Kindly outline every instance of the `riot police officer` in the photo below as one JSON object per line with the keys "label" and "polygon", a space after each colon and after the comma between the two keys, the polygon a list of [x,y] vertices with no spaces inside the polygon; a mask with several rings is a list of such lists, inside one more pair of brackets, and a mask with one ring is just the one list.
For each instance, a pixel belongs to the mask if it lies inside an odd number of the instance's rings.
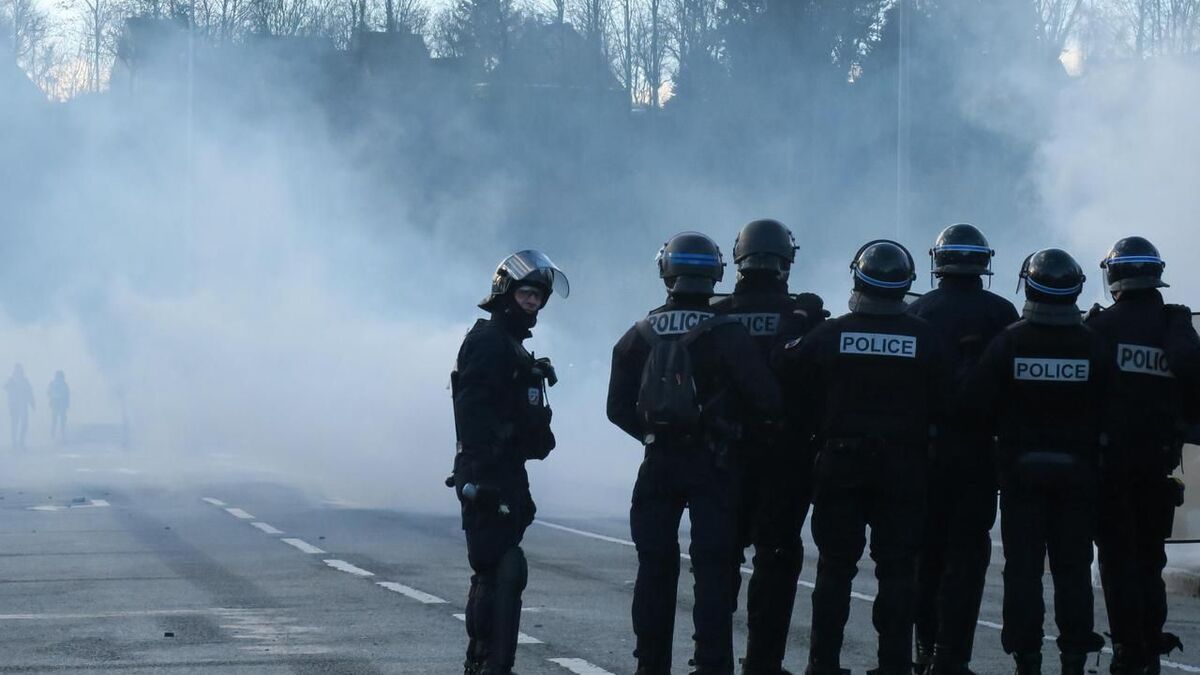
{"label": "riot police officer", "polygon": [[[968,424],[960,416],[950,415],[940,429],[930,475],[930,487],[923,541],[918,562],[918,593],[916,623],[916,660],[918,672],[942,675],[969,675],[973,642],[991,551],[990,530],[998,513],[991,431]],[[942,335],[955,374],[960,377],[973,367],[992,338],[1020,318],[1012,303],[984,289],[981,277],[991,274],[993,252],[983,234],[971,224],[953,224],[941,231],[929,252],[932,274],[938,278],[938,287],[910,304],[909,312],[932,323]]]}
{"label": "riot police officer", "polygon": [[[800,533],[809,508],[811,492],[811,452],[807,440],[786,433],[783,428],[753,424],[747,426],[737,449],[742,481],[738,523],[738,545],[742,550],[754,544],[753,571],[749,584],[746,604],[748,632],[747,647],[742,669],[743,675],[787,675],[782,666],[799,575],[803,561],[803,548]],[[788,293],[788,279],[797,246],[790,230],[779,221],[767,219],[750,222],[738,232],[732,254],[739,273],[733,293],[714,303],[716,312],[741,320],[760,349],[764,364],[768,363],[778,335],[802,335],[826,316],[821,298],[809,292],[794,298]],[[735,604],[741,580],[740,563],[733,571]]]}
{"label": "riot police officer", "polygon": [[1085,323],[1117,345],[1116,363],[1118,370],[1113,393],[1121,425],[1113,429],[1101,476],[1097,539],[1101,577],[1114,647],[1111,674],[1158,673],[1160,655],[1182,645],[1176,636],[1162,632],[1168,611],[1162,573],[1166,560],[1164,540],[1170,536],[1173,512],[1182,499],[1182,486],[1168,476],[1180,464],[1180,452],[1187,415],[1185,392],[1195,389],[1200,362],[1200,340],[1191,322],[1190,309],[1179,305],[1165,305],[1160,290],[1165,264],[1156,248],[1146,239],[1137,236],[1120,239],[1101,263],[1115,305],[1102,311],[1096,306]]}
{"label": "riot police officer", "polygon": [[1062,249],[1040,250],[1024,260],[1020,276],[1025,286],[1024,318],[1001,332],[990,344],[968,379],[967,400],[980,421],[988,420],[997,435],[1002,538],[1005,557],[1002,644],[1006,653],[1013,654],[1018,675],[1041,673],[1043,629],[1042,574],[1048,553],[1053,585],[1063,675],[1083,675],[1087,653],[1101,649],[1103,641],[1093,630],[1093,600],[1090,576],[1095,510],[1096,472],[1114,357],[1106,340],[1082,324],[1076,301],[1086,279],[1075,260]]}
{"label": "riot police officer", "polygon": [[514,663],[521,608],[521,595],[527,581],[527,563],[519,544],[535,513],[524,462],[544,458],[555,446],[544,387],[557,381],[548,359],[536,359],[523,345],[552,292],[567,297],[570,288],[565,275],[544,253],[525,249],[502,260],[493,277],[491,293],[478,305],[492,316],[477,321],[461,345],[451,379],[458,448],[450,481],[460,499],[469,563],[473,571],[466,611],[466,624],[469,640],[464,671],[465,675],[507,675]]}
{"label": "riot police officer", "polygon": [[915,277],[913,258],[903,246],[887,239],[865,243],[851,262],[854,284],[849,314],[822,323],[801,339],[793,341],[777,356],[783,387],[801,392],[802,408],[789,408],[790,418],[805,420],[816,438],[818,452],[814,470],[812,532],[819,554],[812,609],[808,675],[841,674],[840,655],[849,608],[852,581],[866,542],[865,529],[871,527],[870,549],[879,586],[872,617],[879,637],[877,674],[911,673],[915,559],[920,539],[931,428],[942,412],[949,382],[941,339],[933,325],[907,312],[904,297]]}
{"label": "riot police officer", "polygon": [[614,347],[607,410],[609,419],[646,448],[632,496],[630,526],[638,557],[632,612],[638,675],[666,675],[670,673],[680,554],[677,531],[685,507],[691,519],[691,564],[695,580],[695,674],[729,675],[733,672],[732,635],[733,588],[728,576],[735,562],[736,462],[729,454],[743,424],[750,419],[777,419],[781,408],[779,389],[743,325],[734,319],[716,316],[710,306],[715,284],[722,279],[724,264],[717,244],[702,234],[687,231],[670,238],[658,255],[659,272],[668,289],[668,301],[629,329]]}

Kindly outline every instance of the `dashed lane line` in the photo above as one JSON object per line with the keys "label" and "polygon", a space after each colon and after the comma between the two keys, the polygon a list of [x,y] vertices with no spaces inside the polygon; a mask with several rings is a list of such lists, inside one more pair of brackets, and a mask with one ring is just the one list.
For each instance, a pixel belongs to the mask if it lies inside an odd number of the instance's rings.
{"label": "dashed lane line", "polygon": [[325,564],[333,568],[356,576],[365,577],[374,576],[374,573],[356,566],[343,560],[335,559],[324,560]]}
{"label": "dashed lane line", "polygon": [[304,541],[304,540],[296,538],[282,538],[281,541],[307,554],[323,554],[327,552],[325,551]]}
{"label": "dashed lane line", "polygon": [[[634,547],[636,545],[631,541],[578,529],[535,519],[534,523],[553,529],[593,539],[630,547]],[[1200,673],[1200,667],[1171,661],[1163,660],[1160,665],[1170,668],[1192,673]],[[852,591],[850,595],[853,598],[868,602],[875,602],[875,596]],[[1002,631],[1002,625],[981,619],[977,621],[978,625]],[[809,588],[815,588],[815,583],[799,580],[797,584]],[[745,574],[751,574],[753,570],[746,567],[740,567],[741,572]],[[1056,641],[1056,636],[1045,636],[1045,641]],[[1105,647],[1102,651],[1107,654],[1112,654],[1112,649]],[[681,553],[681,558],[687,560],[691,559],[689,555]]]}
{"label": "dashed lane line", "polygon": [[203,497],[202,500],[212,505],[220,507],[224,507],[226,504],[221,500],[209,497]]}
{"label": "dashed lane line", "polygon": [[609,671],[605,670],[585,660],[576,658],[552,658],[547,660],[564,668],[577,675],[614,675]]}
{"label": "dashed lane line", "polygon": [[[521,632],[518,632],[518,644],[530,644],[528,645],[544,644],[544,642],[538,639]],[[451,615],[460,621],[465,622],[466,619],[465,614],[460,613],[456,613]]]}
{"label": "dashed lane line", "polygon": [[265,533],[273,535],[283,534],[284,532],[264,522],[252,522],[251,525],[257,529]]}
{"label": "dashed lane line", "polygon": [[424,604],[448,604],[447,601],[438,597],[396,582],[377,582],[377,585],[386,589],[403,595]]}
{"label": "dashed lane line", "polygon": [[225,511],[237,518],[245,520],[254,520],[256,517],[240,508],[232,507],[226,507]]}

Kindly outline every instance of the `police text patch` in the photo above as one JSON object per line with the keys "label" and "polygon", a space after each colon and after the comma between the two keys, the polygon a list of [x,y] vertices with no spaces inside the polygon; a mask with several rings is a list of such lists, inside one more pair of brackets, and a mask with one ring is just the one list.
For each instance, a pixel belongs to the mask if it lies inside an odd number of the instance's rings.
{"label": "police text patch", "polygon": [[744,314],[730,314],[731,317],[736,319],[745,326],[750,335],[755,336],[772,336],[777,334],[779,329],[780,317],[779,313],[748,313]]}
{"label": "police text patch", "polygon": [[1025,358],[1014,358],[1014,379],[1028,381],[1042,381],[1083,382],[1088,381],[1090,373],[1090,362],[1085,359]]}
{"label": "police text patch", "polygon": [[917,340],[914,336],[871,333],[845,332],[840,335],[840,353],[912,358],[916,358]]}
{"label": "police text patch", "polygon": [[647,316],[647,320],[658,335],[677,335],[685,333],[703,321],[715,315],[709,312],[689,310],[671,310]]}
{"label": "police text patch", "polygon": [[1117,357],[1119,368],[1125,372],[1135,373],[1169,378],[1174,377],[1168,366],[1165,355],[1162,349],[1147,346],[1122,343],[1118,344]]}

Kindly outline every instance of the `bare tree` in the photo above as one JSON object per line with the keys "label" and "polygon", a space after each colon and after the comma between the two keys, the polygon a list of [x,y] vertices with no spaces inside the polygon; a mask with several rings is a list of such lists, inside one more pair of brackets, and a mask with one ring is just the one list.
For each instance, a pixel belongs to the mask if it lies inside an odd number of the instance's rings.
{"label": "bare tree", "polygon": [[664,69],[666,57],[666,46],[664,20],[664,0],[643,0],[636,5],[636,10],[631,10],[630,28],[632,52],[629,87],[634,101],[656,111],[661,105],[661,90],[664,80]]}
{"label": "bare tree", "polygon": [[77,14],[80,39],[80,51],[87,68],[86,87],[88,91],[99,92],[105,83],[105,77],[116,51],[117,35],[124,13],[115,0],[68,0]]}
{"label": "bare tree", "polygon": [[1037,10],[1041,21],[1040,36],[1042,42],[1055,58],[1062,53],[1069,38],[1075,30],[1081,17],[1084,6],[1083,0],[1035,0]]}
{"label": "bare tree", "polygon": [[39,50],[44,49],[49,29],[49,20],[46,13],[34,5],[33,0],[0,0],[0,24],[9,41],[13,57],[17,64],[28,72],[32,72],[33,62],[37,59]]}

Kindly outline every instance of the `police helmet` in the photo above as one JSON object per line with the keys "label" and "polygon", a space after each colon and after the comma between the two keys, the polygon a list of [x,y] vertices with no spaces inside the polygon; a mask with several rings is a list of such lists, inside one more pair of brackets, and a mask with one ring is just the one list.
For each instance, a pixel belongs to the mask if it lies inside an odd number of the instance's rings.
{"label": "police helmet", "polygon": [[854,291],[881,297],[901,299],[910,288],[916,277],[914,260],[908,250],[897,242],[885,239],[878,239],[866,243],[859,249],[850,265],[854,278]]}
{"label": "police helmet", "polygon": [[960,223],[951,225],[941,231],[929,252],[932,272],[936,276],[951,275],[991,275],[991,260],[995,253],[980,230],[971,224]]}
{"label": "police helmet", "polygon": [[722,281],[725,264],[719,247],[711,238],[701,233],[688,231],[676,234],[661,247],[656,259],[661,277],[672,295],[685,294],[711,296],[714,292],[716,283]]}
{"label": "police helmet", "polygon": [[495,309],[499,300],[517,287],[530,285],[540,288],[544,294],[542,304],[543,308],[551,295],[556,292],[565,298],[569,296],[570,288],[567,277],[545,254],[537,250],[530,249],[517,252],[507,257],[498,265],[492,278],[491,291],[479,304],[480,308],[490,311]]}
{"label": "police helmet", "polygon": [[1022,264],[1019,283],[1024,282],[1026,298],[1031,301],[1055,304],[1074,304],[1081,292],[1083,284],[1086,278],[1081,268],[1071,255],[1062,249],[1049,248],[1040,250],[1028,256]]}
{"label": "police helmet", "polygon": [[1137,236],[1130,236],[1117,241],[1100,265],[1104,272],[1106,282],[1111,292],[1141,289],[1167,287],[1161,278],[1166,263],[1161,257],[1157,248],[1147,239]]}
{"label": "police helmet", "polygon": [[791,266],[794,261],[797,248],[792,232],[781,222],[771,219],[763,219],[750,222],[741,228],[735,240],[733,251],[733,259],[740,273],[751,271],[762,271],[773,274],[786,281]]}

